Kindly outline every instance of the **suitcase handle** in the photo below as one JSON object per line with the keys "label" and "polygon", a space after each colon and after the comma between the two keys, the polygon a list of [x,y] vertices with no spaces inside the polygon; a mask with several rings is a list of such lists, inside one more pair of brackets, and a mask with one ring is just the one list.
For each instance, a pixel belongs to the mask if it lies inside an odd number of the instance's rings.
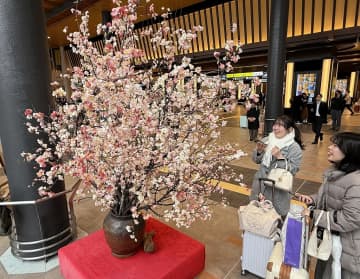
{"label": "suitcase handle", "polygon": [[272,200],[271,198],[272,202],[274,199],[275,185],[275,181],[271,179],[267,178],[259,178],[260,193],[263,191],[261,190],[262,188],[261,186],[263,183],[264,187],[271,187],[267,185],[266,184],[265,182],[269,182],[273,185],[271,185],[272,195]]}
{"label": "suitcase handle", "polygon": [[[267,178],[259,178],[258,181],[259,179],[260,189],[260,193],[262,188],[261,186],[263,183],[264,187],[272,187],[272,199],[273,201],[275,190],[275,181],[271,179]],[[288,191],[289,194],[294,197],[295,195],[295,193],[290,191]],[[271,185],[265,185],[267,184],[263,182],[269,182],[273,185],[269,186]]]}
{"label": "suitcase handle", "polygon": [[271,182],[273,187],[274,185],[275,187],[275,180],[274,180],[267,178],[259,178],[259,182],[261,183],[262,181],[265,182]]}
{"label": "suitcase handle", "polygon": [[[271,179],[267,178],[259,178],[259,182],[261,186],[261,182],[270,182],[272,185],[272,187],[276,188],[275,187],[275,181]],[[288,193],[294,197],[296,196],[296,193],[291,191],[288,191]],[[264,183],[264,186],[269,187],[271,186],[268,185],[267,185]]]}

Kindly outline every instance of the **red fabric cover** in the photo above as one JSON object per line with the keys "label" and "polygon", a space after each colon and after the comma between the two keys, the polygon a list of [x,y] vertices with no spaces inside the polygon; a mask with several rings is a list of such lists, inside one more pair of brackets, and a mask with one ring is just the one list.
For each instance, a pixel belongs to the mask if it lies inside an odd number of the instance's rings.
{"label": "red fabric cover", "polygon": [[121,259],[112,256],[111,252],[105,241],[103,230],[93,233],[62,248],[58,251],[61,273],[67,279],[85,279],[132,278],[136,279],[147,278],[147,279],[156,278],[182,279],[193,278],[197,275],[204,269],[205,257],[205,248],[203,244],[168,226],[154,219],[148,219],[146,225],[146,231],[155,231],[154,241],[156,246],[156,251],[150,255],[141,250],[132,257]]}

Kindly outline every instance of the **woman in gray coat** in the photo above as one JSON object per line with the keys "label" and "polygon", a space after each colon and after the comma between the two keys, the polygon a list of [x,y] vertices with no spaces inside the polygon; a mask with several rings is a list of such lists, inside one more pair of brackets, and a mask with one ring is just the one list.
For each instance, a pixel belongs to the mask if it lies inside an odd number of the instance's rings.
{"label": "woman in gray coat", "polygon": [[[322,261],[318,260],[315,273],[315,278],[331,278],[335,273],[339,273],[341,269],[341,278],[346,279],[360,278],[360,134],[345,132],[336,135],[331,139],[332,143],[328,148],[328,160],[334,165],[324,173],[324,181],[317,194],[310,196],[300,195],[299,199],[308,204],[315,204],[315,210],[311,211],[308,209],[304,210],[304,215],[308,215],[316,220],[322,210],[329,212],[330,222],[330,229],[332,234],[333,246],[333,254],[335,247],[339,249],[341,268],[337,268],[332,266],[333,256],[327,261]],[[326,229],[327,223],[327,219],[324,213],[318,225]]]}
{"label": "woman in gray coat", "polygon": [[268,137],[257,143],[257,147],[253,152],[253,159],[255,163],[260,164],[260,168],[255,174],[252,185],[250,200],[261,199],[265,198],[271,200],[278,214],[284,217],[289,211],[291,195],[287,192],[276,189],[273,194],[271,187],[267,187],[259,184],[259,178],[267,178],[270,170],[276,167],[285,169],[287,165],[290,172],[294,175],[298,172],[302,157],[302,146],[301,135],[293,120],[287,116],[284,115],[277,118],[273,125],[272,131]]}

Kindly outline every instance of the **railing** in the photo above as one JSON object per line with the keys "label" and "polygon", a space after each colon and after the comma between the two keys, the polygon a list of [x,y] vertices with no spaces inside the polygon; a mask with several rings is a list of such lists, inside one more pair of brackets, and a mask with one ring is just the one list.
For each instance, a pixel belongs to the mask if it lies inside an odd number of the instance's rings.
{"label": "railing", "polygon": [[[50,246],[46,246],[45,243],[50,240],[56,238],[62,234],[71,230],[70,234],[74,240],[77,236],[77,226],[76,217],[74,211],[74,199],[76,192],[80,185],[82,181],[78,180],[70,189],[59,192],[47,197],[40,198],[35,200],[23,201],[4,201],[0,202],[0,206],[14,206],[33,205],[37,205],[42,203],[56,198],[67,194],[71,194],[68,201],[69,209],[69,218],[70,226],[63,231],[58,234],[45,239],[42,239],[34,242],[22,242],[17,240],[16,233],[16,227],[14,221],[12,217],[12,233],[10,237],[11,242],[10,244],[13,249],[15,249],[14,254],[24,260],[35,260],[46,259],[57,253],[57,251],[50,254],[46,254],[45,252],[43,256],[35,257],[26,257],[18,255],[16,251],[24,253],[29,252],[34,252],[38,250],[45,250],[57,245],[62,242],[68,240],[69,236],[66,237],[66,239],[62,239],[56,243],[52,243]],[[36,243],[43,243],[44,247],[39,249],[31,250],[21,250],[19,246],[23,246],[35,244]]]}

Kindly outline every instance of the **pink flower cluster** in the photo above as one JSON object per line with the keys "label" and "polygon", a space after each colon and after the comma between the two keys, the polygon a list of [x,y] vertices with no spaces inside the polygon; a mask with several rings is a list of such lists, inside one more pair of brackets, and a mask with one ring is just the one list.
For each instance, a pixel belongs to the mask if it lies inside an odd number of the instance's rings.
{"label": "pink flower cluster", "polygon": [[240,55],[243,51],[241,47],[241,44],[237,45],[231,40],[227,40],[224,48],[225,50],[225,55],[221,60],[220,57],[220,52],[215,52],[213,56],[217,59],[217,63],[221,71],[230,72],[234,69],[233,68],[232,63],[236,63],[240,60]]}
{"label": "pink flower cluster", "polygon": [[[185,56],[179,65],[174,65],[176,48],[188,49],[192,41],[202,29],[199,25],[190,30],[179,30],[171,31],[165,17],[158,31],[147,32],[144,36],[150,36],[154,45],[164,47],[166,51],[164,61],[153,61],[153,67],[147,71],[144,67],[135,67],[134,60],[143,56],[143,51],[134,47],[137,38],[133,29],[136,18],[136,1],[129,1],[127,5],[114,7],[112,23],[97,29],[105,34],[105,51],[100,53],[89,39],[88,23],[89,17],[88,13],[83,14],[79,32],[72,33],[68,37],[74,51],[82,57],[80,67],[74,67],[71,77],[71,99],[63,100],[49,116],[27,109],[25,115],[29,132],[37,134],[44,133],[48,135],[47,141],[38,141],[38,149],[33,153],[22,153],[27,160],[36,162],[38,170],[35,180],[41,182],[40,194],[51,193],[51,186],[65,175],[77,177],[83,180],[81,192],[91,194],[97,205],[103,208],[111,208],[114,213],[120,215],[132,214],[135,219],[140,214],[162,214],[167,219],[175,221],[178,226],[189,226],[196,218],[207,219],[211,216],[209,197],[214,191],[221,191],[219,181],[229,179],[235,175],[226,163],[245,155],[228,144],[224,145],[220,139],[223,122],[220,117],[224,100],[221,96],[222,85],[220,77],[209,77],[202,73],[200,68],[191,64],[191,59]],[[233,56],[239,56],[240,48],[227,41],[225,61],[216,55],[221,68],[223,63],[226,69],[230,69]],[[226,86],[231,95],[227,98],[233,103],[236,91],[233,83],[227,81]],[[62,90],[56,87],[53,96],[66,96]],[[152,6],[150,12],[155,13]]]}

